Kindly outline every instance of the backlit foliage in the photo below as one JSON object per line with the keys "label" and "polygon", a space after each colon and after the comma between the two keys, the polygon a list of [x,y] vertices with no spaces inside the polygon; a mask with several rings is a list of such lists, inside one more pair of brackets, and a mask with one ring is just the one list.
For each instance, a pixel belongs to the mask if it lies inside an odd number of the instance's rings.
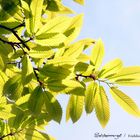
{"label": "backlit foliage", "polygon": [[[0,140],[53,140],[54,138],[42,131],[49,122],[53,120],[59,123],[61,122],[62,114],[62,109],[60,104],[57,99],[57,94],[67,94],[70,98],[67,106],[66,117],[67,122],[70,118],[74,122],[78,121],[81,116],[84,109],[88,114],[94,111],[102,127],[106,126],[110,117],[110,109],[109,100],[104,87],[104,83],[107,85],[113,98],[124,110],[133,115],[139,117],[140,113],[139,109],[132,99],[129,97],[118,88],[119,85],[134,86],[140,86],[140,66],[124,67],[122,61],[117,58],[102,66],[102,62],[105,52],[104,45],[101,39],[96,40],[88,38],[75,42],[75,40],[79,34],[82,26],[83,18],[83,14],[75,15],[73,10],[63,5],[62,0],[0,0]],[[85,54],[85,50],[91,48],[91,55]],[[76,2],[83,5],[85,0],[73,0]]]}

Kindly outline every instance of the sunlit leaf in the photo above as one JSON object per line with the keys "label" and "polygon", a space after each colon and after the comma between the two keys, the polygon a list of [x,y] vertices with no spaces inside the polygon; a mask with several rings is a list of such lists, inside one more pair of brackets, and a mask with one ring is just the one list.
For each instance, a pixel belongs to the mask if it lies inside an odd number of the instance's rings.
{"label": "sunlit leaf", "polygon": [[93,111],[94,107],[94,101],[97,90],[97,84],[95,82],[91,82],[87,87],[85,93],[85,107],[86,113],[91,113]]}
{"label": "sunlit leaf", "polygon": [[36,37],[40,36],[45,33],[63,33],[68,27],[71,21],[71,18],[64,16],[60,17],[57,17],[50,20],[44,25],[42,26],[36,34]]}
{"label": "sunlit leaf", "polygon": [[67,108],[67,121],[69,117],[72,119],[73,123],[74,123],[79,120],[82,114],[83,110],[84,101],[84,97],[83,96],[79,96],[71,95],[69,101]]}
{"label": "sunlit leaf", "polygon": [[33,68],[32,64],[28,55],[25,55],[22,60],[22,79],[24,84],[26,84],[30,82],[32,80],[33,76]]}
{"label": "sunlit leaf", "polygon": [[15,76],[9,79],[5,84],[3,90],[4,95],[8,97],[9,99],[14,100],[18,99],[21,95],[23,90],[23,86],[21,80],[21,76],[19,75],[15,75]]}
{"label": "sunlit leaf", "polygon": [[51,12],[54,12],[58,14],[71,14],[74,12],[72,10],[62,4],[63,3],[58,0],[50,0],[52,1],[48,1],[48,3],[47,10]]}
{"label": "sunlit leaf", "polygon": [[33,113],[32,114],[37,116],[37,114],[38,116],[41,111],[42,106],[44,102],[43,93],[42,88],[39,86],[37,86],[31,94],[31,95],[28,102],[28,106],[29,110]]}
{"label": "sunlit leaf", "polygon": [[48,64],[44,65],[44,66],[40,71],[41,76],[42,75],[41,77],[46,78],[58,79],[59,80],[66,78],[71,72],[70,70],[60,66],[55,66],[51,64]]}
{"label": "sunlit leaf", "polygon": [[64,34],[67,38],[68,37],[66,41],[65,40],[65,44],[69,44],[71,42],[76,39],[79,34],[80,33],[83,21],[83,15],[81,15],[83,14],[79,15],[73,18],[68,28],[65,30]]}
{"label": "sunlit leaf", "polygon": [[62,109],[59,103],[52,94],[48,92],[44,92],[43,95],[45,101],[45,105],[47,113],[49,113],[50,116],[56,121],[60,123],[62,116]]}
{"label": "sunlit leaf", "polygon": [[84,5],[84,1],[86,0],[73,0],[76,2],[82,5]]}
{"label": "sunlit leaf", "polygon": [[109,120],[110,116],[109,102],[104,89],[102,86],[100,86],[96,93],[94,102],[95,106],[95,109],[96,115],[99,121],[103,128],[106,126]]}
{"label": "sunlit leaf", "polygon": [[105,78],[111,77],[111,76],[115,74],[121,69],[123,65],[121,60],[119,59],[115,59],[109,62],[105,65],[103,66],[101,71],[98,75],[98,77]]}
{"label": "sunlit leaf", "polygon": [[114,87],[113,86],[110,90],[110,92],[115,101],[127,112],[132,115],[137,116],[135,117],[140,117],[140,111],[138,107],[134,101],[127,95],[123,93],[123,92],[118,89]]}
{"label": "sunlit leaf", "polygon": [[3,89],[5,83],[8,79],[8,77],[4,74],[6,73],[3,73],[0,69],[0,80],[1,84],[0,89],[0,97],[1,97]]}
{"label": "sunlit leaf", "polygon": [[91,64],[93,64],[97,70],[99,67],[100,67],[104,56],[104,47],[103,43],[101,39],[99,39],[96,43],[92,50],[91,57]]}
{"label": "sunlit leaf", "polygon": [[33,31],[35,34],[40,26],[41,22],[42,11],[43,5],[44,0],[32,0],[30,6],[31,11],[32,15],[32,25],[31,25],[33,29]]}
{"label": "sunlit leaf", "polygon": [[[40,36],[36,37],[35,42],[36,43],[43,46],[58,46],[66,40],[66,36],[60,33],[56,34],[53,34],[53,37],[51,33],[51,35],[47,33],[45,34],[44,34]],[[43,35],[43,39],[42,37]]]}

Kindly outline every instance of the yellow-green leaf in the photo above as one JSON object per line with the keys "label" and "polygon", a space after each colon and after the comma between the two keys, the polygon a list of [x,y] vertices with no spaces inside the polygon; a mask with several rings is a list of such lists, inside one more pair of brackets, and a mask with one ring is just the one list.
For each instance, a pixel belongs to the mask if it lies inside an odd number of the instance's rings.
{"label": "yellow-green leaf", "polygon": [[73,0],[76,2],[82,5],[84,5],[84,0]]}
{"label": "yellow-green leaf", "polygon": [[43,95],[46,109],[47,113],[51,116],[51,118],[59,123],[60,123],[62,116],[62,110],[61,106],[54,96],[50,93],[48,92],[43,92]]}
{"label": "yellow-green leaf", "polygon": [[110,92],[115,101],[127,112],[132,115],[137,116],[135,117],[140,117],[140,111],[138,107],[134,101],[128,96],[118,89],[114,87],[113,86],[110,90]]}
{"label": "yellow-green leaf", "polygon": [[65,42],[66,45],[70,43],[71,42],[76,39],[79,34],[80,33],[83,22],[83,15],[81,14],[73,18],[68,28],[65,30],[64,34],[67,38],[68,37],[66,41]]}
{"label": "yellow-green leaf", "polygon": [[4,85],[8,79],[8,78],[5,74],[5,73],[0,70],[0,80],[1,84],[0,89],[0,98],[1,98]]}
{"label": "yellow-green leaf", "polygon": [[63,5],[61,1],[57,0],[50,0],[52,1],[48,1],[48,3],[47,10],[51,12],[51,13],[55,12],[57,14],[73,14],[73,11],[67,7]]}
{"label": "yellow-green leaf", "polygon": [[22,76],[23,84],[27,84],[28,83],[32,80],[33,76],[33,69],[32,64],[28,55],[25,55],[22,60]]}
{"label": "yellow-green leaf", "polygon": [[116,82],[118,84],[123,85],[127,85],[131,86],[129,85],[135,86],[139,86],[140,84],[140,77],[139,79],[140,75],[140,66],[132,66],[128,67],[125,67],[121,69],[118,73],[111,77],[109,77],[110,81]]}
{"label": "yellow-green leaf", "polygon": [[91,113],[93,111],[94,107],[94,100],[96,93],[97,88],[97,84],[96,83],[92,81],[87,87],[86,91],[85,92],[85,107],[86,113]]}
{"label": "yellow-green leaf", "polygon": [[32,25],[31,25],[33,29],[33,33],[36,33],[40,26],[41,22],[42,11],[43,5],[44,0],[32,0],[30,6],[31,11],[32,15]]}
{"label": "yellow-green leaf", "polygon": [[95,109],[96,115],[99,121],[103,128],[106,126],[109,120],[110,116],[110,111],[109,102],[107,96],[103,87],[101,86],[99,86],[96,93],[94,103],[95,105]]}
{"label": "yellow-green leaf", "polygon": [[31,35],[33,31],[32,22],[32,16],[29,5],[28,4],[28,3],[23,0],[21,0],[21,4],[24,12],[25,18],[25,23],[26,29],[29,35],[30,34]]}
{"label": "yellow-green leaf", "polygon": [[42,88],[39,86],[37,86],[33,91],[31,94],[31,95],[28,102],[28,107],[32,114],[37,116],[38,115],[40,114],[42,106],[44,102],[43,93]]}
{"label": "yellow-green leaf", "polygon": [[104,45],[101,39],[99,39],[96,43],[92,50],[91,57],[91,64],[95,66],[96,70],[101,66],[104,55]]}
{"label": "yellow-green leaf", "polygon": [[44,33],[63,33],[68,27],[72,19],[68,17],[64,16],[60,16],[49,20],[48,21],[45,25],[42,26],[36,34],[36,37]]}
{"label": "yellow-green leaf", "polygon": [[102,69],[98,75],[98,77],[103,78],[107,78],[113,76],[115,74],[122,68],[123,64],[121,60],[119,59],[115,59],[109,62],[105,65],[102,67]]}
{"label": "yellow-green leaf", "polygon": [[69,101],[67,108],[67,115],[66,119],[68,120],[69,116],[70,116],[73,122],[74,123],[79,120],[82,114],[83,110],[84,100],[84,96],[81,96],[71,95]]}
{"label": "yellow-green leaf", "polygon": [[42,46],[47,46],[51,47],[56,46],[57,47],[58,45],[58,48],[60,44],[64,43],[65,39],[66,41],[66,36],[60,33],[56,34],[55,33],[52,37],[49,33],[49,35],[47,34],[41,35],[45,38],[40,37],[42,38],[35,37],[37,38],[33,41],[36,41],[34,42]]}

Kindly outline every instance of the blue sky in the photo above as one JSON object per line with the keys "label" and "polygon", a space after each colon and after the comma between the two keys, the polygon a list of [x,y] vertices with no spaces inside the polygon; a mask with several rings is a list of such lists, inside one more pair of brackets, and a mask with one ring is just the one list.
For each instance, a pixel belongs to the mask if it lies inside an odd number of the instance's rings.
{"label": "blue sky", "polygon": [[[140,0],[86,0],[85,6],[81,6],[72,2],[72,0],[64,0],[64,4],[70,7],[78,13],[84,13],[84,24],[81,33],[78,38],[79,39],[90,37],[95,39],[102,38],[105,45],[105,50],[106,52],[103,64],[114,58],[121,58],[123,61],[125,66],[136,65],[140,65]],[[46,129],[47,132],[57,138],[57,140],[112,140],[112,138],[95,138],[94,135],[97,131],[101,134],[123,134],[121,135],[128,134],[140,134],[140,119],[134,117],[128,114],[117,105],[115,101],[111,97],[108,92],[110,102],[111,110],[111,117],[109,122],[106,128],[102,129],[94,113],[88,115],[84,112],[81,118],[78,122],[74,124],[70,121],[66,123],[65,120],[65,113],[66,107],[68,100],[68,96],[63,95],[58,98],[63,107],[64,114],[62,121],[60,125],[51,121],[50,125]],[[128,95],[133,98],[140,108],[140,87],[120,87]],[[121,140],[132,140],[132,138],[122,137]],[[140,138],[135,138],[136,140],[140,139]]]}

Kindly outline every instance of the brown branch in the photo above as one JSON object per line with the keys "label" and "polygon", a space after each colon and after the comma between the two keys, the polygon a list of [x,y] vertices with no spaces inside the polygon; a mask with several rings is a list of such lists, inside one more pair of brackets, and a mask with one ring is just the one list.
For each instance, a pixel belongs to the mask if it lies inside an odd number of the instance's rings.
{"label": "brown branch", "polygon": [[13,136],[18,133],[22,131],[23,130],[18,130],[20,131],[12,132],[11,132],[7,134],[0,137],[0,140],[4,140],[4,138],[9,136]]}
{"label": "brown branch", "polygon": [[31,50],[30,49],[25,43],[18,35],[15,30],[12,29],[2,25],[0,25],[0,28],[2,28],[9,31],[13,33],[14,35],[20,42],[26,49],[27,47],[27,50]]}
{"label": "brown branch", "polygon": [[91,74],[88,76],[87,76],[80,74],[76,74],[76,77],[75,77],[77,81],[79,78],[79,77],[90,78],[94,80],[94,81],[97,80],[95,75]]}

